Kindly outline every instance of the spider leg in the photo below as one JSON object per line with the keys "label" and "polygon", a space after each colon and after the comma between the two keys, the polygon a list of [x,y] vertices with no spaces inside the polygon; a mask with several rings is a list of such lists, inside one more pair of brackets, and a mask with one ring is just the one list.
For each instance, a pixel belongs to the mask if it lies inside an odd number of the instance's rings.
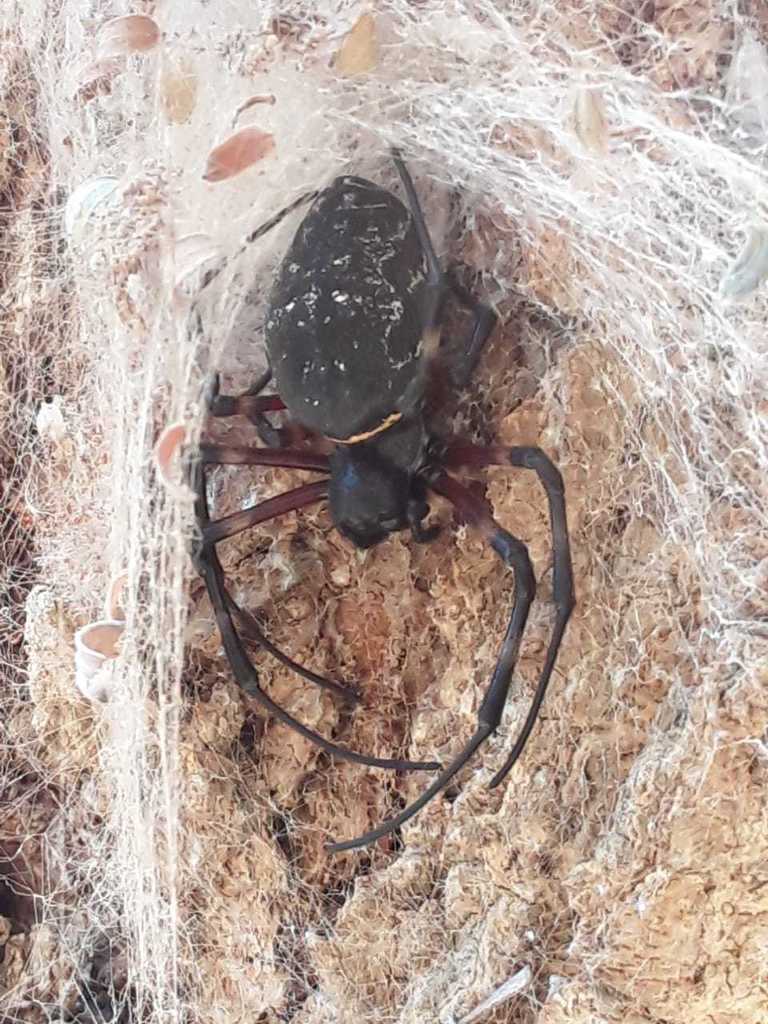
{"label": "spider leg", "polygon": [[485,345],[493,331],[498,319],[491,308],[478,300],[458,282],[453,271],[447,274],[449,287],[461,305],[472,313],[473,319],[470,337],[465,349],[461,354],[461,366],[453,368],[452,374],[456,387],[460,389],[466,386],[471,378]]}
{"label": "spider leg", "polygon": [[[199,308],[201,297],[208,287],[215,281],[230,262],[239,258],[250,245],[276,226],[289,214],[301,206],[316,199],[322,191],[316,189],[305,193],[279,211],[247,235],[242,244],[232,257],[225,257],[219,264],[204,275],[198,294],[192,306],[191,317],[195,322],[199,331],[204,332]],[[279,432],[275,430],[263,414],[263,410],[256,409],[252,414],[254,423],[264,444],[270,447],[279,447],[283,439]],[[251,397],[257,395],[271,380],[271,368],[267,370],[260,380],[241,397]],[[212,380],[212,386],[216,395],[218,394],[218,374]]]}
{"label": "spider leg", "polygon": [[435,251],[413,181],[398,149],[392,148],[392,156],[405,191],[414,227],[424,258],[427,270],[423,296],[421,354],[418,372],[398,403],[398,410],[407,416],[413,414],[424,402],[433,385],[440,344],[440,327],[442,308],[448,286],[448,282]]}
{"label": "spider leg", "polygon": [[472,313],[472,324],[467,341],[460,347],[452,341],[435,355],[427,369],[429,376],[424,405],[427,417],[433,416],[450,398],[453,393],[467,387],[484,348],[497,323],[497,316],[489,307],[479,301],[456,280],[451,270],[447,275],[448,285],[460,303]]}
{"label": "spider leg", "polygon": [[573,572],[562,474],[540,448],[525,446],[511,447],[456,444],[449,446],[445,454],[444,465],[452,467],[464,466],[478,468],[491,465],[506,465],[533,470],[538,476],[547,496],[553,547],[553,598],[556,609],[556,617],[543,668],[530,710],[522,729],[506,761],[490,783],[491,788],[497,786],[505,777],[521,754],[538,716],[568,621],[575,605]]}
{"label": "spider leg", "polygon": [[279,468],[292,468],[329,473],[329,457],[324,454],[292,449],[266,449],[255,447],[201,443],[198,448],[199,458],[202,463],[214,465],[234,465],[273,466]]}
{"label": "spider leg", "polygon": [[416,762],[365,756],[328,740],[296,719],[277,704],[259,687],[257,675],[237,634],[224,594],[223,570],[213,547],[199,551],[197,558],[197,566],[206,584],[226,654],[238,683],[247,695],[254,699],[275,718],[292,729],[329,754],[341,760],[368,766],[400,771],[411,770],[436,770],[440,766],[433,762]]}
{"label": "spider leg", "polygon": [[[215,547],[219,538],[211,539],[211,533],[215,534],[218,522],[210,520],[205,483],[204,463],[196,462],[191,469],[190,478],[196,495],[195,508],[196,519],[202,535],[195,545],[192,554],[195,567],[205,583],[217,623],[224,649],[236,680],[245,693],[255,700],[274,717],[326,752],[341,760],[368,766],[401,771],[410,770],[439,770],[440,764],[433,762],[414,762],[405,760],[370,757],[331,742],[296,719],[277,704],[260,688],[257,674],[246,652],[235,626],[227,597],[223,570]],[[223,536],[231,536],[250,525],[320,500],[327,489],[327,481],[320,481],[281,495],[244,512],[251,520],[235,529],[231,527],[234,517],[228,517],[230,527],[224,530]],[[264,509],[268,504],[271,510],[268,516],[264,514]]]}
{"label": "spider leg", "polygon": [[398,149],[393,148],[392,155],[407,196],[409,208],[427,267],[423,320],[422,356],[420,370],[413,383],[399,403],[399,409],[406,414],[413,411],[426,399],[432,411],[442,405],[449,390],[446,370],[440,366],[440,324],[443,304],[447,290],[451,290],[459,302],[473,314],[472,330],[462,361],[461,371],[451,373],[459,387],[463,387],[470,378],[482,351],[497,322],[495,313],[469,293],[456,279],[454,273],[444,273],[435,251],[413,181]]}
{"label": "spider leg", "polygon": [[395,831],[411,818],[432,799],[441,792],[499,725],[509,689],[513,670],[536,587],[532,566],[525,545],[499,526],[493,518],[486,502],[472,494],[467,488],[444,473],[429,484],[432,490],[448,499],[472,525],[476,526],[507,566],[514,569],[514,597],[511,615],[493,675],[478,712],[478,724],[473,736],[459,754],[421,795],[398,815],[363,835],[353,839],[327,845],[328,852],[341,852],[365,845],[388,833]]}
{"label": "spider leg", "polygon": [[[218,520],[211,521],[207,514],[203,518],[198,512],[198,524],[201,530],[203,545],[214,544],[260,523],[321,500],[327,493],[327,480],[322,480],[300,487]],[[328,472],[328,458],[324,455],[287,449],[265,449],[237,446],[215,445],[203,443],[198,448],[200,467],[211,464],[274,466],[282,468],[295,468]],[[200,486],[205,487],[204,481]]]}
{"label": "spider leg", "polygon": [[[401,156],[399,149],[393,148],[392,153],[393,159],[406,193],[409,209],[414,222],[414,227],[427,264],[427,278],[428,284],[435,288],[439,287],[438,299],[441,300],[445,291],[446,278],[434,249],[415,187],[409,171]],[[437,322],[437,308],[436,306],[432,319],[428,318],[427,323]]]}
{"label": "spider leg", "polygon": [[493,729],[479,726],[472,738],[462,751],[420,796],[400,813],[369,832],[352,839],[326,844],[325,848],[328,853],[340,853],[368,845],[384,835],[397,831],[402,825],[414,816],[429,802],[445,788],[450,781],[467,762],[490,734]]}
{"label": "spider leg", "polygon": [[246,643],[263,649],[281,663],[306,680],[341,697],[349,703],[356,704],[360,702],[360,696],[354,688],[323,677],[306,668],[293,660],[271,642],[262,631],[255,617],[236,603],[226,588],[225,595],[230,608],[238,621],[240,632]]}
{"label": "spider leg", "polygon": [[[247,247],[277,225],[289,214],[302,205],[315,199],[320,194],[320,190],[313,190],[299,196],[296,200],[284,207],[257,228],[252,231],[246,236],[242,245],[233,258],[235,259],[241,255]],[[200,292],[204,291],[220,274],[231,259],[225,259],[219,266],[209,271],[204,277]]]}
{"label": "spider leg", "polygon": [[223,540],[235,536],[247,529],[291,511],[295,511],[308,505],[314,504],[326,497],[328,489],[328,480],[320,480],[294,489],[266,500],[243,510],[206,523],[201,528],[202,548],[206,549]]}
{"label": "spider leg", "polygon": [[[262,374],[251,387],[246,390],[243,394],[248,396],[259,395],[271,381],[273,376],[271,368],[268,365]],[[218,374],[215,375],[218,379]]]}
{"label": "spider leg", "polygon": [[263,413],[270,411],[280,411],[286,409],[283,401],[276,395],[264,396],[260,394],[272,379],[272,370],[268,367],[252,386],[239,396],[228,396],[220,394],[220,378],[218,373],[214,373],[205,385],[204,398],[209,414],[216,418],[225,418],[237,415],[244,415],[256,428],[260,440],[269,448],[279,448],[286,442],[290,443],[286,431],[274,427]]}
{"label": "spider leg", "polygon": [[304,193],[291,203],[284,207],[264,223],[247,235],[244,241],[243,249],[264,235],[284,219],[289,214],[302,205],[315,199],[319,196],[321,190],[316,189],[311,191]]}
{"label": "spider leg", "polygon": [[[327,456],[281,449],[267,450],[256,448],[202,444],[198,448],[198,454],[202,464],[259,465],[272,465],[284,468],[297,468],[328,472],[328,461]],[[355,703],[360,699],[354,688],[347,687],[312,672],[291,659],[265,637],[254,618],[247,612],[241,609],[228,595],[232,609],[238,618],[246,640],[262,647],[275,658],[307,680],[338,694],[347,700]],[[279,515],[280,511],[274,513],[274,505],[272,515]],[[265,511],[264,505],[258,507]]]}
{"label": "spider leg", "polygon": [[[209,409],[214,416],[227,416],[241,413],[249,418],[256,428],[263,443],[270,447],[277,447],[290,439],[288,435],[273,428],[263,412],[285,409],[284,405],[277,396],[267,396],[260,402],[256,397],[271,380],[272,374],[269,367],[259,380],[241,396],[234,397],[218,395],[219,379],[218,374],[214,375],[207,388]],[[247,235],[243,243],[232,259],[239,258],[247,247],[264,235],[300,206],[317,198],[322,190],[312,190],[301,195]],[[192,314],[200,321],[198,306],[200,296],[228,265],[230,258],[225,258],[221,264],[206,274],[192,309]],[[217,411],[214,405],[220,400],[222,409],[228,409],[227,403],[235,403],[234,411]],[[272,401],[280,404],[263,404]]]}

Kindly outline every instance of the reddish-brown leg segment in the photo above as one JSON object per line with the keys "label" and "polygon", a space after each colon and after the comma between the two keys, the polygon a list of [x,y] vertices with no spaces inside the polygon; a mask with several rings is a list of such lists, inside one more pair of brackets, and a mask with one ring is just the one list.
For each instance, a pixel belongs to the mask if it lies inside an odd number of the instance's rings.
{"label": "reddish-brown leg segment", "polygon": [[[329,471],[328,457],[322,454],[290,449],[265,449],[242,446],[203,443],[198,446],[198,455],[202,463],[208,465],[253,465],[303,469],[325,473]],[[340,696],[352,703],[359,702],[359,696],[354,688],[320,676],[296,662],[268,640],[253,617],[238,606],[228,597],[233,611],[237,617],[244,639],[253,646],[260,646],[273,657],[308,681]],[[249,513],[250,517],[241,513],[239,521],[223,520],[222,535],[213,539],[222,539],[227,528],[235,531],[280,514],[284,506],[279,499],[272,499],[273,505],[264,504]],[[315,492],[309,491],[299,500],[309,503],[316,499]],[[260,390],[261,384],[254,386]]]}
{"label": "reddish-brown leg segment", "polygon": [[230,608],[238,622],[240,633],[246,644],[266,650],[271,656],[306,680],[321,688],[334,693],[351,704],[359,704],[360,698],[355,688],[343,683],[339,683],[321,676],[294,661],[272,643],[262,631],[256,618],[246,610],[239,607],[227,589],[225,592]]}
{"label": "reddish-brown leg segment", "polygon": [[254,425],[260,438],[265,445],[272,448],[285,447],[292,443],[291,431],[274,427],[266,417],[265,412],[285,410],[285,405],[279,395],[262,395],[261,393],[271,380],[272,376],[271,369],[267,369],[251,388],[239,396],[221,395],[220,390],[220,377],[215,373],[209,380],[205,389],[204,397],[209,413],[215,418],[227,418],[237,415],[242,415]]}

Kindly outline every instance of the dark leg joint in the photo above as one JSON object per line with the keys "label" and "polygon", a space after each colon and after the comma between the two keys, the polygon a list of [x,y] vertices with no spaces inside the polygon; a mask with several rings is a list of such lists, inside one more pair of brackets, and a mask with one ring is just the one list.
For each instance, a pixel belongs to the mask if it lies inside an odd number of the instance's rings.
{"label": "dark leg joint", "polygon": [[490,544],[506,565],[514,570],[516,581],[516,591],[521,600],[532,602],[535,596],[536,584],[533,568],[527,548],[524,543],[499,527],[490,538]]}
{"label": "dark leg joint", "polygon": [[511,465],[532,470],[537,473],[545,487],[560,495],[564,495],[564,481],[560,471],[542,449],[536,447],[523,446],[506,449],[507,457]]}
{"label": "dark leg joint", "polygon": [[459,389],[464,388],[470,380],[484,348],[494,329],[498,318],[491,308],[478,300],[465,288],[458,281],[454,270],[450,269],[447,273],[448,285],[459,303],[471,312],[473,320],[470,335],[464,351],[457,354],[451,373],[455,386]]}
{"label": "dark leg joint", "polygon": [[226,418],[231,417],[237,414],[236,399],[231,396],[218,395],[211,400],[208,406],[208,411],[211,416],[218,418]]}
{"label": "dark leg joint", "polygon": [[216,418],[225,418],[243,414],[258,427],[263,425],[270,426],[262,414],[268,411],[281,411],[286,407],[278,395],[261,395],[260,393],[271,379],[271,370],[267,370],[252,387],[242,394],[237,396],[221,395],[220,390],[220,378],[218,373],[214,373],[206,383],[203,393],[204,400],[209,414]]}
{"label": "dark leg joint", "polygon": [[422,524],[423,519],[429,514],[429,508],[425,501],[417,499],[409,502],[407,509],[407,517],[412,536],[415,542],[420,543],[429,543],[435,540],[440,532],[440,525],[434,525],[426,528]]}
{"label": "dark leg joint", "polygon": [[498,728],[507,699],[512,676],[529,611],[536,593],[536,581],[528,550],[523,543],[502,529],[498,528],[490,538],[490,544],[507,566],[513,569],[515,576],[515,594],[513,611],[502,648],[487,691],[478,711],[478,724],[492,732]]}

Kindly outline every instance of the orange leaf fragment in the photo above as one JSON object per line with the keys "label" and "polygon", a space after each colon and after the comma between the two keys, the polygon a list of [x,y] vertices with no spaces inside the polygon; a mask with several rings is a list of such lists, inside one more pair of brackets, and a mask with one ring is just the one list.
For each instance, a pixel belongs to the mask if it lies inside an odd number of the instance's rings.
{"label": "orange leaf fragment", "polygon": [[247,127],[238,131],[212,150],[209,154],[203,179],[210,182],[218,182],[234,177],[268,155],[274,148],[274,140],[272,135],[253,127]]}
{"label": "orange leaf fragment", "polygon": [[154,453],[160,479],[169,493],[181,501],[195,500],[195,494],[185,481],[181,457],[183,445],[188,435],[187,427],[182,421],[167,426],[160,436],[155,446]]}
{"label": "orange leaf fragment", "polygon": [[156,443],[155,452],[156,462],[162,478],[167,483],[173,483],[171,464],[186,439],[186,426],[182,423],[177,423],[169,426],[165,429]]}
{"label": "orange leaf fragment", "polygon": [[346,76],[351,76],[366,73],[375,67],[377,60],[377,47],[375,21],[372,14],[368,13],[361,16],[344,39],[335,59],[334,66],[339,73]]}
{"label": "orange leaf fragment", "polygon": [[155,20],[145,15],[130,15],[112,19],[105,23],[99,32],[97,49],[99,59],[134,53],[147,52],[156,46],[160,38],[160,30]]}

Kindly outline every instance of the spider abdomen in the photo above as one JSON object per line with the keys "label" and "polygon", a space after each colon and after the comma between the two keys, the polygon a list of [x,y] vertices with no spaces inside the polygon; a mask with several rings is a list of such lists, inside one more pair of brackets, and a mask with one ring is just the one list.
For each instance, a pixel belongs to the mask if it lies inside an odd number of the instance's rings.
{"label": "spider abdomen", "polygon": [[347,439],[365,434],[396,416],[397,405],[415,376],[420,354],[424,268],[422,252],[409,211],[393,193],[359,177],[339,177],[319,195],[302,222],[281,265],[271,296],[266,328],[267,350],[277,389],[292,417],[309,429],[332,438]]}

